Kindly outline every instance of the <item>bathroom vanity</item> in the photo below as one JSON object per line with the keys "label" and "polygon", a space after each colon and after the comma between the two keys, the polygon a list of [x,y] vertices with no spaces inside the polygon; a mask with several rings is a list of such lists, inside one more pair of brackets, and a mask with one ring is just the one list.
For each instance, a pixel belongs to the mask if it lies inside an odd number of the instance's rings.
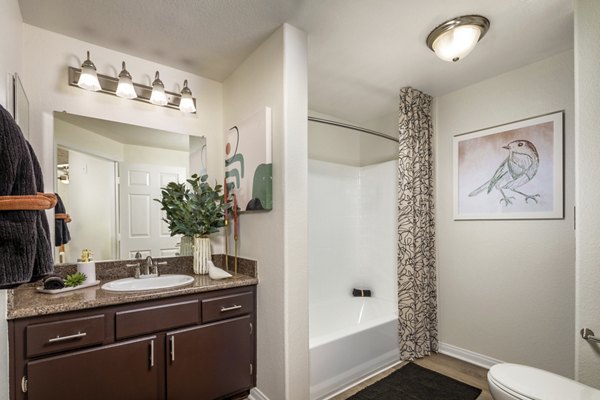
{"label": "bathroom vanity", "polygon": [[32,292],[34,288],[15,290],[12,316],[9,311],[10,370],[11,400],[82,400],[223,399],[244,397],[255,384],[256,344],[256,278],[239,275],[227,281],[212,281],[206,276],[197,276],[190,287],[146,293],[110,293],[98,288],[82,289],[79,294],[61,297],[43,295]]}

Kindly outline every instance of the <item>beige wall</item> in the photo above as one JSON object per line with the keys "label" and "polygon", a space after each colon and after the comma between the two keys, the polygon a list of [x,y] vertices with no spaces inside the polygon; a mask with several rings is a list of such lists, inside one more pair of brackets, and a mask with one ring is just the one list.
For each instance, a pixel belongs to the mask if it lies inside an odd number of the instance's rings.
{"label": "beige wall", "polygon": [[399,89],[398,92],[398,104],[396,104],[395,110],[391,112],[374,119],[362,122],[360,126],[370,129],[372,129],[390,136],[394,137],[398,137],[399,119]]}
{"label": "beige wall", "polygon": [[[3,107],[7,107],[7,94],[8,82],[7,75],[16,73],[21,74],[22,56],[22,18],[17,0],[5,0],[0,2],[0,103]],[[8,383],[9,379],[8,372],[8,329],[6,319],[6,290],[0,290],[0,400],[8,399]]]}
{"label": "beige wall", "polygon": [[[508,362],[522,363],[545,369],[570,377],[574,376],[575,238],[573,226],[574,184],[574,143],[573,52],[569,51],[462,89],[436,99],[435,120],[436,144],[436,211],[439,287],[439,333],[441,342],[488,357]],[[565,220],[496,221],[453,221],[452,139],[455,135],[552,112],[565,110]]]}
{"label": "beige wall", "polygon": [[399,147],[398,142],[374,135],[363,133],[361,133],[359,137],[360,147],[360,165],[365,166],[398,159]]}
{"label": "beige wall", "polygon": [[[361,166],[393,160],[398,158],[398,142],[391,141],[377,136],[366,134],[361,134],[360,140]],[[379,132],[389,136],[398,140],[399,132],[398,133],[399,118],[398,103],[395,111],[386,114],[374,119],[360,123],[359,126]]]}
{"label": "beige wall", "polygon": [[[138,145],[126,144],[110,139],[95,132],[56,118],[54,124],[54,141],[55,145],[61,145],[71,150],[75,150],[100,157],[119,162],[124,161],[130,163],[164,165],[182,167],[188,169],[190,153],[187,151],[182,151],[145,146]],[[216,150],[214,156],[218,156]]]}
{"label": "beige wall", "polygon": [[[360,166],[360,133],[344,128],[312,121],[308,121],[308,157],[312,159],[354,166]],[[325,114],[312,110],[308,113],[313,117],[354,125],[353,123]]]}
{"label": "beige wall", "polygon": [[97,134],[94,132],[60,119],[56,118],[54,121],[54,145],[66,147],[66,148],[108,159],[118,161],[124,161],[124,145],[121,143]]}
{"label": "beige wall", "polygon": [[7,108],[7,92],[9,87],[7,75],[16,73],[21,74],[22,56],[22,19],[20,9],[17,0],[4,0],[0,2],[0,52],[1,56],[0,69],[0,105]]}
{"label": "beige wall", "polygon": [[[598,73],[598,60],[600,60],[600,3],[596,0],[577,0],[575,4],[575,95],[576,113],[575,128],[576,132],[577,176],[577,301],[576,330],[586,327],[592,329],[596,335],[600,335],[600,300],[599,296],[600,270],[599,266],[600,254],[600,188],[598,177],[600,166],[600,79]],[[576,377],[583,382],[600,388],[600,353],[597,345],[585,342],[578,335],[576,339]]]}
{"label": "beige wall", "polygon": [[[332,125],[309,121],[308,139],[308,153],[309,159],[317,160],[353,166],[362,166],[389,161],[398,157],[398,145],[392,141],[362,132]],[[367,123],[358,124],[312,110],[308,114],[315,117],[375,130],[382,133],[388,134],[393,128],[392,120],[393,116],[389,115]],[[397,127],[397,114],[395,123]]]}
{"label": "beige wall", "polygon": [[240,252],[242,256],[259,260],[258,313],[258,356],[257,385],[259,390],[270,399],[308,399],[308,330],[306,189],[307,183],[307,148],[306,39],[305,34],[286,24],[256,49],[224,82],[224,126],[228,127],[240,122],[267,106],[272,109],[273,157],[273,210],[269,212],[247,213],[240,216]]}

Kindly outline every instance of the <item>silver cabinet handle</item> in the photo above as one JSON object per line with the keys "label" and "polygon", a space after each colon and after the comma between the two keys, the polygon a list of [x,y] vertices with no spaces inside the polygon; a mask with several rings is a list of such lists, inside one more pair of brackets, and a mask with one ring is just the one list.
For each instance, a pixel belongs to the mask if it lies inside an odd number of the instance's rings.
{"label": "silver cabinet handle", "polygon": [[170,338],[171,349],[170,350],[171,362],[174,362],[175,360],[175,338],[176,337],[172,336]]}
{"label": "silver cabinet handle", "polygon": [[227,307],[221,307],[221,312],[225,312],[234,310],[241,309],[242,307],[242,305],[233,305],[235,306]]}
{"label": "silver cabinet handle", "polygon": [[154,340],[151,340],[150,343],[150,366],[151,368],[154,367]]}
{"label": "silver cabinet handle", "polygon": [[78,332],[78,333],[66,336],[58,336],[54,338],[50,338],[48,341],[49,343],[53,343],[71,340],[84,337],[88,334],[85,332]]}

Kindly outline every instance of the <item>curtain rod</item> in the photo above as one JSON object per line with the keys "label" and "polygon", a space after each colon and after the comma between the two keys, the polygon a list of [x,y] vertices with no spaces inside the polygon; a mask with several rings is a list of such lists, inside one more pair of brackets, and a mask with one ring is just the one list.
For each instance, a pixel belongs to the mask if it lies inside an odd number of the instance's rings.
{"label": "curtain rod", "polygon": [[399,142],[399,139],[390,136],[380,132],[360,127],[352,125],[334,121],[315,117],[307,116],[309,121],[321,123],[350,129],[381,137],[387,139],[397,142]]}

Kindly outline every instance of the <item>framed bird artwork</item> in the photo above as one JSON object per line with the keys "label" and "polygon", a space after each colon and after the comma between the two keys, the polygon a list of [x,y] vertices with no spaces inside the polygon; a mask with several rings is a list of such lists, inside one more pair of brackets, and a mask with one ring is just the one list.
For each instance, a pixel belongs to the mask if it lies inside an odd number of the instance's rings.
{"label": "framed bird artwork", "polygon": [[498,126],[454,136],[453,140],[454,182],[454,220],[529,219],[564,219],[563,178],[563,130],[564,112],[560,111]]}

